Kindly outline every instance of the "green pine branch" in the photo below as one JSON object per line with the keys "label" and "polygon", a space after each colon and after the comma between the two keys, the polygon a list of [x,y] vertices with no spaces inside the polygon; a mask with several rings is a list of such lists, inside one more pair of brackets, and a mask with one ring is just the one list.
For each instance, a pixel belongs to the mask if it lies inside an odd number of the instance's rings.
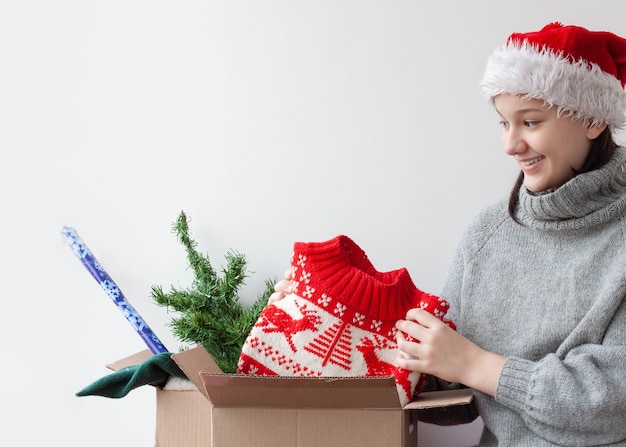
{"label": "green pine branch", "polygon": [[172,226],[172,230],[176,235],[179,242],[185,247],[189,266],[194,271],[194,279],[190,288],[178,289],[172,286],[169,292],[164,292],[161,286],[153,285],[151,295],[156,304],[175,311],[179,316],[173,318],[169,324],[175,337],[183,342],[201,345],[211,354],[224,373],[235,373],[244,342],[266,304],[277,280],[265,280],[265,289],[251,306],[243,306],[240,302],[239,291],[247,276],[246,270],[247,262],[243,254],[230,250],[225,256],[227,266],[221,269],[221,277],[213,267],[208,255],[200,253],[196,248],[198,243],[190,236],[187,218],[182,210],[177,220]]}

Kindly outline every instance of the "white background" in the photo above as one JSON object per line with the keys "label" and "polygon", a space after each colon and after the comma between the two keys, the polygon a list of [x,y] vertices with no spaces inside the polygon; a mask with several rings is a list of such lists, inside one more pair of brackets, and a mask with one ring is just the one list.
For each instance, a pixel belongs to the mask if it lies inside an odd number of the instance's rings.
{"label": "white background", "polygon": [[[144,349],[145,345],[60,236],[63,225],[75,228],[126,296],[171,351],[179,348],[167,325],[172,315],[151,301],[151,285],[189,287],[192,273],[170,227],[182,209],[189,215],[192,234],[219,269],[225,253],[231,248],[247,255],[250,277],[241,294],[246,303],[260,294],[265,279],[283,276],[295,241],[323,241],[343,233],[357,241],[380,271],[407,266],[417,286],[434,294],[439,291],[461,230],[479,209],[508,194],[518,170],[500,149],[498,118],[479,96],[478,83],[487,57],[511,32],[535,30],[554,20],[626,34],[626,2],[565,0],[494,1],[310,1],[288,0],[253,1],[25,0],[0,5],[0,187],[3,209],[0,248],[4,317],[0,330],[4,354],[0,403],[4,417],[1,445],[151,446],[154,442],[155,392],[149,387],[138,388],[121,400],[77,396],[73,394],[107,373],[104,364]],[[446,428],[420,427],[420,446],[468,445],[475,442],[480,421],[468,427]]]}

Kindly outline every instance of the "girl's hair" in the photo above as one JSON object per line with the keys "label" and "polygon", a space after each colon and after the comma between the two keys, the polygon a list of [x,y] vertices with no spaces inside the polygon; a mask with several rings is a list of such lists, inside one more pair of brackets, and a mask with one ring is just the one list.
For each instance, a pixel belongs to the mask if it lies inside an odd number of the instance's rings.
{"label": "girl's hair", "polygon": [[[603,132],[593,141],[591,149],[583,166],[580,171],[573,170],[576,175],[598,169],[605,165],[613,156],[618,146],[613,140],[608,125]],[[521,225],[521,221],[517,217],[515,212],[519,199],[519,191],[523,184],[524,175],[521,171],[509,196],[508,209],[509,214],[514,221]]]}

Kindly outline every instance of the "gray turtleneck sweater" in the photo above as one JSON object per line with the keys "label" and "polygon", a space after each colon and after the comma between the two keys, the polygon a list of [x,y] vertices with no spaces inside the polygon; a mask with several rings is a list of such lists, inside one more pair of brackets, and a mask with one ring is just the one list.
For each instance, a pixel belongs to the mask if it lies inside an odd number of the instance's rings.
{"label": "gray turtleneck sweater", "polygon": [[554,192],[536,196],[521,188],[517,214],[523,225],[516,224],[508,215],[506,200],[482,211],[465,231],[441,295],[451,303],[450,317],[457,324],[459,332],[483,348],[508,357],[500,375],[495,398],[475,391],[477,406],[485,424],[480,446],[626,446],[626,307],[623,303],[626,291],[626,150],[620,148],[611,161],[600,169],[577,176]]}

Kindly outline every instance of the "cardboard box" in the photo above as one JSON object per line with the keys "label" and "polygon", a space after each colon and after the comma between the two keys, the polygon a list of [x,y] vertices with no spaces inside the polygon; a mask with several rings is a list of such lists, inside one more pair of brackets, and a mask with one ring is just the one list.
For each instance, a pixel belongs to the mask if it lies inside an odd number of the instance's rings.
{"label": "cardboard box", "polygon": [[200,347],[172,355],[174,360],[197,387],[197,391],[184,391],[157,389],[156,447],[163,447],[320,447],[344,447],[348,446],[371,447],[417,447],[417,410],[438,407],[469,404],[473,397],[470,390],[421,393],[415,400],[401,408],[394,377],[368,377],[306,378],[255,376],[223,374],[205,349]]}

